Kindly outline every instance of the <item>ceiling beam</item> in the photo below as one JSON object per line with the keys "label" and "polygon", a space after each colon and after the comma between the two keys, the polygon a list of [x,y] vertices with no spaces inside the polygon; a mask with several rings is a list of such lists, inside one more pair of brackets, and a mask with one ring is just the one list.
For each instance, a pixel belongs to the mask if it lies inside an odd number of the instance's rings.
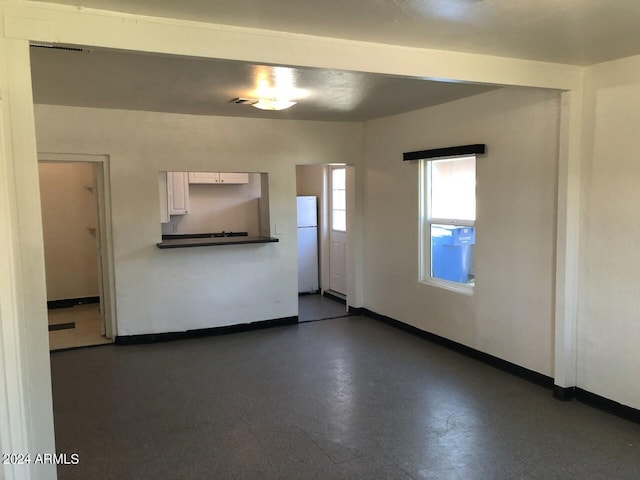
{"label": "ceiling beam", "polygon": [[409,76],[427,79],[569,90],[580,88],[584,69],[576,66],[450,51],[407,47],[240,27],[123,13],[48,3],[13,1],[3,3],[5,36],[14,39],[197,57],[226,59],[250,62],[312,67]]}

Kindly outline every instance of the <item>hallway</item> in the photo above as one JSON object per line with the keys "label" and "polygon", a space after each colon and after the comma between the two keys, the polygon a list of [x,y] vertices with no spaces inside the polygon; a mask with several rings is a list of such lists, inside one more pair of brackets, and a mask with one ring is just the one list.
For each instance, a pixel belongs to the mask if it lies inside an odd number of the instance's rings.
{"label": "hallway", "polygon": [[417,479],[637,479],[640,471],[640,426],[578,403],[553,400],[550,391],[369,318],[354,316],[344,318],[200,339],[123,347],[109,346],[55,353],[51,355],[57,453],[79,453],[78,466],[59,466],[60,480],[87,479]]}

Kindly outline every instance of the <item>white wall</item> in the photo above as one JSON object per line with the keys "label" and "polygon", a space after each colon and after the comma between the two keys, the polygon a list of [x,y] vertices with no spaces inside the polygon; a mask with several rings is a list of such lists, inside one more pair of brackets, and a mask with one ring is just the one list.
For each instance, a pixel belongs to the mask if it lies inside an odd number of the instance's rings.
{"label": "white wall", "polygon": [[578,387],[635,408],[640,408],[640,250],[640,143],[640,55],[632,58],[597,65],[587,70],[585,88],[585,132],[580,259],[578,346]]}
{"label": "white wall", "polygon": [[169,223],[162,225],[162,234],[206,233],[226,231],[246,231],[251,236],[257,236],[259,232],[259,200],[261,196],[261,182],[260,173],[249,173],[249,183],[243,184],[189,184],[190,211],[189,215],[172,215]]}
{"label": "white wall", "polygon": [[[118,335],[166,332],[235,324],[297,315],[296,196],[296,165],[336,161],[345,162],[362,157],[362,125],[353,123],[309,122],[213,117],[37,105],[35,110],[38,150],[48,152],[107,153],[110,160]],[[268,173],[271,228],[281,240],[275,244],[245,245],[162,250],[155,247],[161,236],[157,171],[248,171]]]}
{"label": "white wall", "polygon": [[[364,296],[366,308],[547,375],[553,375],[553,295],[558,143],[559,95],[546,90],[503,89],[418,111],[365,123],[364,231]],[[488,154],[477,158],[477,180],[476,288],[472,296],[418,283],[418,162],[402,162],[402,152],[485,142]]]}
{"label": "white wall", "polygon": [[97,229],[97,207],[95,190],[91,191],[86,187],[93,188],[95,183],[92,164],[79,162],[69,163],[39,163],[40,190],[41,194],[47,292],[47,300],[69,299],[99,295],[96,246],[96,237],[90,233],[89,228]]}

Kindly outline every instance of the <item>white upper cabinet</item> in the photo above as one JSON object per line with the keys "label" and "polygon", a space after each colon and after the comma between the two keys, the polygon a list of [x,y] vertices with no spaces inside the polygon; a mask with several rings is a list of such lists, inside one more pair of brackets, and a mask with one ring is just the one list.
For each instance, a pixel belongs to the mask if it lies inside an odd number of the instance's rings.
{"label": "white upper cabinet", "polygon": [[230,172],[232,173],[220,173],[220,183],[231,184],[245,184],[249,183],[249,173],[236,173]]}
{"label": "white upper cabinet", "polygon": [[220,183],[220,174],[217,172],[188,172],[188,178],[190,184],[215,184]]}
{"label": "white upper cabinet", "polygon": [[249,183],[249,173],[232,173],[210,172],[188,172],[189,184],[245,184]]}
{"label": "white upper cabinet", "polygon": [[189,210],[190,206],[189,201],[189,183],[188,174],[185,172],[167,172],[167,197],[168,211],[169,215],[184,215],[189,214]]}

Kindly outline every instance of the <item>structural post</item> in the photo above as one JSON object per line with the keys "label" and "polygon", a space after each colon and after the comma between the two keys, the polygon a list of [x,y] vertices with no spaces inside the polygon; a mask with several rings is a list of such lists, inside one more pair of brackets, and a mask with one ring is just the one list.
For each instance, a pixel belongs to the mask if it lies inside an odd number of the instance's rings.
{"label": "structural post", "polygon": [[[42,227],[28,41],[0,37],[0,448],[3,453],[30,454],[33,461],[36,454],[55,453],[47,320]],[[8,480],[36,479],[51,480],[56,478],[56,466],[31,463],[25,465],[5,464],[0,466],[0,478]]]}
{"label": "structural post", "polygon": [[556,264],[555,318],[554,397],[567,400],[573,397],[577,381],[577,346],[579,247],[580,213],[580,180],[583,98],[582,89],[561,93],[561,112],[558,185]]}

